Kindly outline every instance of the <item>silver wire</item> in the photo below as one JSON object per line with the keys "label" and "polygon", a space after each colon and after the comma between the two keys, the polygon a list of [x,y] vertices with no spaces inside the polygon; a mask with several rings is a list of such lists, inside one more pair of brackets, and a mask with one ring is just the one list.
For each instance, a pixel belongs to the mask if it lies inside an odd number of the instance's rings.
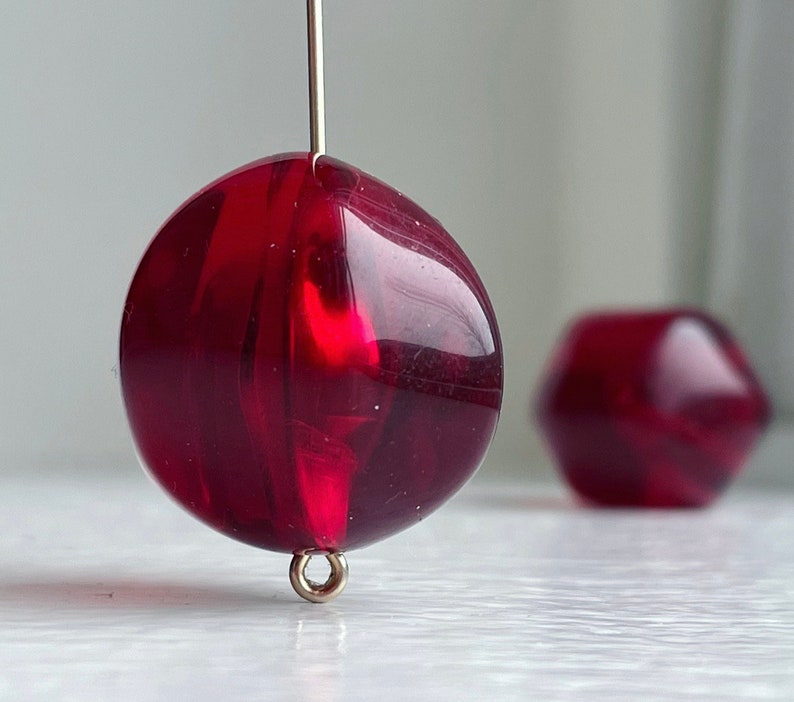
{"label": "silver wire", "polygon": [[322,0],[307,0],[308,54],[309,88],[310,142],[312,152],[316,154],[324,154],[326,149],[325,140],[325,103],[324,80],[324,60],[322,14]]}

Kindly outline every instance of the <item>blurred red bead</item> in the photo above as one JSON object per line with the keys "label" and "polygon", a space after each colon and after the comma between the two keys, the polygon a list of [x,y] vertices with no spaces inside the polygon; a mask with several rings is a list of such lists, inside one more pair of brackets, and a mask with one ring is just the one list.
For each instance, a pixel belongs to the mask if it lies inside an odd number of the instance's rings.
{"label": "blurred red bead", "polygon": [[227,535],[256,546],[283,551],[339,551],[368,544],[421,520],[454,493],[477,469],[494,433],[502,397],[502,354],[496,323],[488,297],[471,263],[439,223],[396,190],[336,159],[289,153],[255,162],[216,181],[185,203],[162,228],[145,253],[131,285],[122,322],[120,364],[124,402],[141,459],[166,491],[197,517]]}
{"label": "blurred red bead", "polygon": [[601,313],[582,317],[571,326],[554,352],[536,403],[536,420],[549,448],[568,483],[584,500],[608,506],[680,507],[706,505],[716,498],[740,471],[770,419],[769,400],[740,348],[723,325],[701,312],[684,308],[662,311]]}

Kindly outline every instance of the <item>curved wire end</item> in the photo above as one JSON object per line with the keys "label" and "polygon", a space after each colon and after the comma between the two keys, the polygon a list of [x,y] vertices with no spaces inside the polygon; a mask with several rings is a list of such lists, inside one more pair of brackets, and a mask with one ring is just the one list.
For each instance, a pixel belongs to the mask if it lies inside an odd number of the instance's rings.
{"label": "curved wire end", "polygon": [[346,558],[342,552],[324,554],[331,568],[331,572],[325,583],[320,584],[309,579],[306,575],[306,569],[312,556],[307,554],[295,554],[291,562],[289,572],[291,585],[297,594],[306,600],[315,603],[324,603],[335,599],[344,589],[347,584],[349,573],[348,564]]}

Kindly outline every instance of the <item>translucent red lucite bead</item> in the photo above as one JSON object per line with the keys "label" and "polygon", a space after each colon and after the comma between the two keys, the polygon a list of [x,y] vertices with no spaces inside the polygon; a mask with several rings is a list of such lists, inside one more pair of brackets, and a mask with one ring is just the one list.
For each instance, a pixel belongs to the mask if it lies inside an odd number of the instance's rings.
{"label": "translucent red lucite bead", "polygon": [[767,398],[740,348],[721,324],[697,310],[676,309],[663,311],[603,313],[583,317],[571,326],[552,358],[537,401],[535,418],[566,480],[584,499],[606,505],[664,507],[705,505],[719,495],[741,469],[768,422],[770,412]]}
{"label": "translucent red lucite bead", "polygon": [[127,412],[141,459],[164,488],[195,516],[231,537],[260,547],[283,551],[336,551],[366,545],[419,521],[461,487],[481,463],[496,426],[502,391],[501,347],[491,304],[471,263],[437,221],[395,190],[336,159],[289,153],[255,162],[213,183],[184,204],[161,229],[143,257],[130,288],[121,327],[121,381]]}

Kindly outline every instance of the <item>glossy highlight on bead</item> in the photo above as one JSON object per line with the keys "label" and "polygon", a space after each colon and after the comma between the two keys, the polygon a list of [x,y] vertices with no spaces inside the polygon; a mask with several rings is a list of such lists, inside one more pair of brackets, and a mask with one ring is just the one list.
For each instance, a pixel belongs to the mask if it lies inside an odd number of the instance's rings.
{"label": "glossy highlight on bead", "polygon": [[421,520],[461,487],[481,463],[496,427],[502,392],[502,350],[489,298],[470,262],[440,224],[398,191],[338,160],[309,154],[286,154],[257,161],[216,181],[191,198],[169,219],[148,248],[133,279],[122,319],[120,368],[125,405],[140,458],[163,488],[195,516],[231,537],[263,548],[294,553],[335,553],[374,542]]}

